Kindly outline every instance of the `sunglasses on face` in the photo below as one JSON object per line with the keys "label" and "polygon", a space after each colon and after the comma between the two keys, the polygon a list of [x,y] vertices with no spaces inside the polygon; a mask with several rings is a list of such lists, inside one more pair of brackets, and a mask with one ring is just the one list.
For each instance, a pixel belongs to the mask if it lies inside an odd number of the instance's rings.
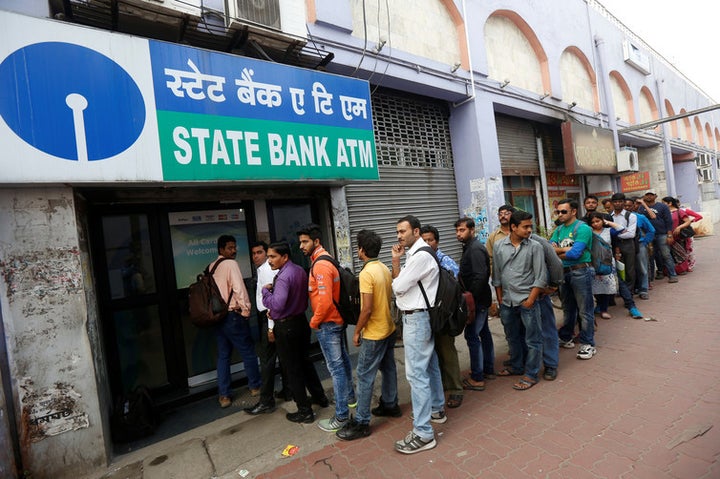
{"label": "sunglasses on face", "polygon": [[563,209],[564,210],[554,210],[554,213],[557,214],[567,214],[571,211],[567,210]]}

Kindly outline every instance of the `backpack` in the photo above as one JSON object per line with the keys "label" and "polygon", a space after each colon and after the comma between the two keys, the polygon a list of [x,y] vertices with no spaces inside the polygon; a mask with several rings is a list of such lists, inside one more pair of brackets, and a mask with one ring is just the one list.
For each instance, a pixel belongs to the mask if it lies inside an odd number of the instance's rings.
{"label": "backpack", "polygon": [[431,306],[425,290],[420,280],[418,284],[428,307],[432,332],[447,334],[451,336],[457,336],[462,333],[469,319],[475,319],[469,317],[467,300],[462,287],[452,273],[441,267],[434,251],[429,246],[421,248],[417,251],[426,251],[435,259],[439,269],[439,280],[437,292],[434,302]]}
{"label": "backpack", "polygon": [[[214,279],[213,274],[220,263],[229,258],[220,258],[209,272],[209,264],[202,274],[197,275],[197,281],[189,286],[189,314],[191,322],[196,326],[200,328],[207,328],[215,325],[222,321],[226,316],[228,312],[228,305],[230,298],[226,302],[223,298]],[[232,290],[229,295],[232,297]]]}
{"label": "backpack", "polygon": [[140,385],[128,394],[121,396],[116,400],[111,417],[111,434],[114,442],[123,443],[130,442],[153,434],[158,424],[158,416],[154,402],[147,387]]}
{"label": "backpack", "polygon": [[[360,313],[360,293],[359,280],[351,270],[341,266],[336,259],[328,255],[321,255],[315,261],[324,260],[331,262],[339,273],[340,287],[340,294],[338,303],[333,299],[334,304],[343,319],[345,324],[356,325],[358,321]],[[310,272],[312,275],[312,266]]]}
{"label": "backpack", "polygon": [[[605,241],[601,236],[593,232],[592,235],[592,243],[590,249],[592,266],[595,270],[596,275],[607,275],[612,273],[613,261],[613,251],[612,246]],[[579,220],[573,230],[573,236],[575,236],[580,225]]]}

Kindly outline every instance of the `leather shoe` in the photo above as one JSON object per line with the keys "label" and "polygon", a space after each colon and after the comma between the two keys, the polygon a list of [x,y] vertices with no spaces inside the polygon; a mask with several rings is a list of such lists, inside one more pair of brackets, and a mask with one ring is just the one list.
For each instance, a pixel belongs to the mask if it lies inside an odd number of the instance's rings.
{"label": "leather shoe", "polygon": [[381,404],[375,408],[371,410],[372,414],[376,416],[401,417],[402,416],[402,412],[399,406],[397,405],[393,407],[387,407]]}
{"label": "leather shoe", "polygon": [[267,413],[271,413],[276,410],[276,406],[273,404],[263,404],[262,402],[258,402],[255,406],[244,408],[245,412],[251,415],[257,415]]}
{"label": "leather shoe", "polygon": [[314,413],[312,410],[308,411],[300,411],[300,410],[294,413],[287,413],[286,417],[289,421],[297,423],[313,423],[315,419]]}
{"label": "leather shoe", "polygon": [[220,396],[219,399],[219,403],[221,408],[226,408],[232,405],[232,400],[230,397],[226,396]]}
{"label": "leather shoe", "polygon": [[358,423],[354,421],[351,421],[342,428],[336,432],[336,436],[341,439],[349,441],[369,436],[371,433],[369,426],[369,424],[364,424]]}

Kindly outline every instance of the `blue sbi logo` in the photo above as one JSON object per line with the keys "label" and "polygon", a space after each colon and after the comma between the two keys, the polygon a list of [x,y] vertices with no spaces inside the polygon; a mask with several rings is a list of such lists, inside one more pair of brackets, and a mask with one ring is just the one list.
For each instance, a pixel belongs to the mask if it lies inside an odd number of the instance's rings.
{"label": "blue sbi logo", "polygon": [[57,42],[46,42],[26,46],[13,52],[0,65],[0,115],[10,129],[27,143],[41,151],[63,159],[83,162],[107,159],[128,149],[140,137],[145,121],[146,113],[142,95],[137,85],[126,71],[109,58],[93,50],[73,44]]}

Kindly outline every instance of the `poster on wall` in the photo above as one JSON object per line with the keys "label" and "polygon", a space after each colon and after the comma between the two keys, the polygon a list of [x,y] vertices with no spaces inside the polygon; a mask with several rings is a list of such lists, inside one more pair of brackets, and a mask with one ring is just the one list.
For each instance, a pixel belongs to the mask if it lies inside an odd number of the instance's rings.
{"label": "poster on wall", "polygon": [[246,219],[243,209],[228,209],[224,210],[190,211],[169,213],[169,221],[177,288],[181,289],[189,287],[196,279],[197,275],[203,272],[206,266],[218,257],[217,240],[222,235],[231,235],[235,237],[237,244],[237,254],[236,259],[244,277],[250,277],[252,273],[250,262]]}

